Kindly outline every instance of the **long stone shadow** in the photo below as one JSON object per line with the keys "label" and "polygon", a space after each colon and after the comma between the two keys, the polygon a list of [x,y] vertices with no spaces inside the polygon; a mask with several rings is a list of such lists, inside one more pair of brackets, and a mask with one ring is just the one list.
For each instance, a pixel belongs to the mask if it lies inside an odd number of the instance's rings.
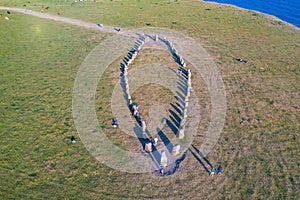
{"label": "long stone shadow", "polygon": [[131,49],[126,49],[128,53],[128,55],[131,55],[132,56],[136,50],[134,47]]}
{"label": "long stone shadow", "polygon": [[172,132],[176,135],[178,131],[178,129],[170,120],[166,119],[166,123],[168,127],[172,130]]}
{"label": "long stone shadow", "polygon": [[125,58],[124,56],[122,61],[125,63],[128,63],[129,59],[129,58],[125,56]]}
{"label": "long stone shadow", "polygon": [[170,104],[175,111],[179,114],[182,114],[182,112],[181,108],[177,105],[177,106],[172,103],[170,103]]}
{"label": "long stone shadow", "polygon": [[146,138],[145,140],[142,136],[142,131],[141,131],[139,126],[136,124],[135,124],[134,128],[134,132],[142,146],[143,150],[145,150],[145,144],[150,140]]}
{"label": "long stone shadow", "polygon": [[180,60],[179,54],[176,54],[176,53],[172,47],[170,46],[168,42],[163,39],[159,38],[159,40],[161,40],[167,47],[169,51],[172,55],[172,57],[174,61],[175,62],[180,65],[181,65]]}
{"label": "long stone shadow", "polygon": [[171,115],[169,116],[171,120],[172,118],[172,120],[177,126],[178,128],[179,126],[179,125],[181,121],[180,115],[179,117],[173,110],[169,109],[169,111]]}
{"label": "long stone shadow", "polygon": [[134,47],[135,51],[136,50],[142,45],[142,42],[139,38],[139,40],[135,42]]}
{"label": "long stone shadow", "polygon": [[142,40],[146,38],[145,35],[138,33],[134,33],[138,36],[139,36],[138,40]]}
{"label": "long stone shadow", "polygon": [[155,40],[155,36],[152,36],[148,34],[146,34],[144,35],[150,38],[150,39]]}
{"label": "long stone shadow", "polygon": [[193,147],[195,151],[199,154],[201,158],[203,158],[204,161],[212,168],[214,167],[212,165],[207,158],[203,155],[201,151],[192,144],[191,146]]}
{"label": "long stone shadow", "polygon": [[178,78],[178,82],[179,82],[185,86],[183,87],[187,87],[188,86],[187,79],[184,75],[181,75],[179,79]]}
{"label": "long stone shadow", "polygon": [[174,68],[170,67],[167,68],[169,69],[175,73],[177,74],[177,72]]}
{"label": "long stone shadow", "polygon": [[174,50],[169,44],[167,41],[160,39],[164,44],[165,42],[165,46],[166,45],[168,49],[171,54],[174,61],[176,63],[179,65],[179,69],[182,70],[182,73],[183,71],[186,76],[187,74],[187,70],[182,67],[181,65],[180,58],[180,54],[179,56],[178,51],[176,54],[176,49],[174,52],[175,47]]}
{"label": "long stone shadow", "polygon": [[171,153],[174,145],[172,143],[168,138],[163,132],[161,129],[158,128],[156,129],[159,136],[163,142],[164,144],[167,148],[170,153]]}
{"label": "long stone shadow", "polygon": [[187,79],[188,74],[188,70],[185,68],[181,66],[180,65],[179,70],[181,70],[183,72],[183,76],[184,74]]}
{"label": "long stone shadow", "polygon": [[184,110],[184,106],[180,105],[180,103],[176,102],[176,105],[178,108],[179,109],[182,111]]}
{"label": "long stone shadow", "polygon": [[151,156],[152,160],[158,165],[158,168],[160,163],[161,157],[161,155],[155,146],[152,146],[152,152],[150,154],[154,156]]}
{"label": "long stone shadow", "polygon": [[195,153],[189,148],[188,150],[190,151],[196,160],[200,163],[207,173],[211,172],[208,170],[208,169],[201,160],[196,153]]}
{"label": "long stone shadow", "polygon": [[177,96],[174,96],[177,101],[182,105],[184,106],[184,99],[185,99],[183,95],[177,91],[176,92]]}
{"label": "long stone shadow", "polygon": [[126,92],[126,85],[125,87],[126,83],[125,85],[124,75],[123,74],[120,80],[120,84],[123,92],[123,96],[125,100],[127,103],[128,106],[128,96]]}
{"label": "long stone shadow", "polygon": [[178,82],[178,89],[184,94],[188,93],[187,92],[187,87],[185,87]]}
{"label": "long stone shadow", "polygon": [[187,83],[187,79],[182,76],[179,77],[181,78],[179,78],[177,83],[180,83],[183,87],[187,88],[188,84]]}

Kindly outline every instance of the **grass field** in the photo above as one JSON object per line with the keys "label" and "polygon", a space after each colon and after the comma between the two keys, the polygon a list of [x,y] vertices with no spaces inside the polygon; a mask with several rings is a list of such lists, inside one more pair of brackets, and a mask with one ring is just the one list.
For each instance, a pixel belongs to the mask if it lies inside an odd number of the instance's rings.
{"label": "grass field", "polygon": [[[299,30],[274,19],[257,13],[220,5],[187,0],[142,0],[130,1],[104,0],[96,2],[76,3],[73,7],[71,1],[47,0],[40,1],[2,0],[0,6],[23,7],[40,12],[42,6],[49,6],[48,10],[43,9],[45,13],[56,14],[60,12],[61,16],[130,29],[148,26],[170,28],[186,34],[202,44],[213,58],[225,83],[227,98],[227,114],[224,129],[216,146],[207,159],[214,165],[222,164],[225,172],[219,177],[210,178],[201,163],[208,167],[208,163],[197,155],[196,149],[191,148],[175,175],[160,177],[150,174],[132,174],[116,171],[98,162],[86,149],[79,139],[72,117],[72,90],[77,71],[90,51],[110,35],[105,33],[32,17],[12,12],[10,21],[5,21],[6,12],[1,10],[0,31],[1,90],[0,125],[0,168],[1,178],[0,199],[7,199],[246,199],[299,199],[299,180],[300,152],[299,148],[300,96],[300,34]],[[99,84],[96,105],[98,117],[101,124],[109,125],[112,115],[109,106],[111,87],[101,90],[100,85],[112,85],[117,81],[118,71],[118,60],[105,71],[105,79]],[[167,92],[157,86],[151,94],[150,87],[145,87],[146,92],[136,98],[146,105],[151,104],[150,97],[160,99],[158,94]],[[126,148],[132,138],[122,138],[118,132],[105,132],[117,144]],[[199,93],[204,107],[204,114],[209,111],[209,100],[205,86]],[[200,134],[193,143],[196,148],[200,147],[203,138]],[[249,59],[249,63],[245,64],[234,61],[234,57]],[[77,145],[71,145],[69,138],[72,134],[78,138]],[[137,65],[148,62],[146,56],[136,61]],[[204,118],[201,124],[201,130],[205,130],[208,119]],[[199,76],[197,86],[204,84]],[[155,57],[160,52],[147,52]],[[169,63],[167,59],[161,61]],[[144,112],[148,112],[146,106]]]}

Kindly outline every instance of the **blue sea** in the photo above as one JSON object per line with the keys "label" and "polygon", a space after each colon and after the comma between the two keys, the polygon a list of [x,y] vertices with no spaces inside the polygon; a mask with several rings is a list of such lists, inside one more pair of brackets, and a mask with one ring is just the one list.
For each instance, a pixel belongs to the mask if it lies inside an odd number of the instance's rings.
{"label": "blue sea", "polygon": [[272,15],[277,17],[282,20],[294,25],[298,27],[300,27],[300,0],[204,0],[206,1],[215,2],[223,4],[230,4],[243,8],[251,10],[255,10],[264,13]]}

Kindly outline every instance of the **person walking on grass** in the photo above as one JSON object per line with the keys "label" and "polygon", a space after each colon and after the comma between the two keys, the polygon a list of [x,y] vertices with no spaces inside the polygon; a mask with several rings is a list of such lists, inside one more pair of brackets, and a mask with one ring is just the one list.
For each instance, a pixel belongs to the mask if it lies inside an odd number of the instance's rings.
{"label": "person walking on grass", "polygon": [[210,176],[214,176],[214,175],[216,171],[215,167],[214,169],[213,167],[210,173]]}
{"label": "person walking on grass", "polygon": [[220,164],[217,170],[217,175],[221,175],[222,170],[222,166]]}

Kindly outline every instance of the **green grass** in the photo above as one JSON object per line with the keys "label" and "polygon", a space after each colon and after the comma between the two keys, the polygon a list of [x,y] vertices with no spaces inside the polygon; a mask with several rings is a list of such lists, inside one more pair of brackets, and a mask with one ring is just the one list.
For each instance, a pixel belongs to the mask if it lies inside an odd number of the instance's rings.
{"label": "green grass", "polygon": [[[199,162],[189,153],[177,173],[173,176],[161,178],[147,174],[138,175],[119,172],[109,168],[95,160],[85,148],[78,137],[72,118],[72,89],[77,71],[88,53],[109,35],[103,33],[27,16],[12,12],[10,21],[3,21],[4,11],[0,11],[3,15],[0,21],[1,72],[0,99],[0,147],[1,199],[148,199],[153,198],[202,199],[206,198],[217,199],[255,199],[296,199],[299,194],[299,94],[300,34],[298,30],[263,15],[214,4],[203,3],[199,1],[140,0],[132,1],[111,1],[105,0],[94,3],[90,2],[73,6],[67,1],[43,1],[1,0],[1,6],[18,6],[39,11],[44,3],[50,7],[46,12],[55,13],[60,12],[62,16],[127,28],[145,27],[148,22],[151,26],[171,28],[182,32],[201,42],[213,58],[219,69],[226,87],[228,108],[224,130],[209,159],[212,164],[223,163],[224,171],[222,176],[213,179],[209,178]],[[98,119],[105,125],[109,122],[111,115],[108,102],[98,102],[97,109],[105,114]],[[232,57],[240,57],[251,60],[247,65],[234,61]],[[78,145],[70,145],[69,138],[72,134],[77,137]],[[117,134],[111,134],[111,138],[122,146]],[[203,137],[196,137],[194,145],[199,147]],[[112,88],[110,88],[102,94],[109,99]],[[113,85],[113,80],[106,79],[108,85]],[[106,71],[104,76],[109,77],[110,71]],[[204,97],[203,102],[210,103]]]}

